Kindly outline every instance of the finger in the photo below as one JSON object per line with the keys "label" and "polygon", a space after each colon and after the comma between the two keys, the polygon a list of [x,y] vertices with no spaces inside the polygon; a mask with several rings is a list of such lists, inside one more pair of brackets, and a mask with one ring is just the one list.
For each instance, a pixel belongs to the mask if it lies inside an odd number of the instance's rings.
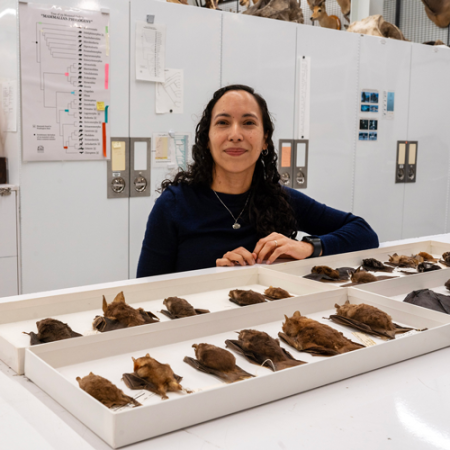
{"label": "finger", "polygon": [[275,232],[274,232],[269,235],[259,240],[256,245],[254,250],[252,251],[257,255],[258,255],[263,247],[267,243],[278,239],[279,240],[285,237],[285,236]]}
{"label": "finger", "polygon": [[282,248],[282,247],[278,246],[267,259],[266,264],[271,264],[275,261],[282,255],[284,251]]}
{"label": "finger", "polygon": [[257,262],[260,263],[269,257],[272,253],[277,247],[277,243],[275,243],[275,240],[265,243],[258,255],[258,257]]}
{"label": "finger", "polygon": [[255,261],[250,252],[244,248],[241,247],[231,252],[227,252],[224,256],[224,258],[226,258],[233,262],[237,265],[245,266],[246,264],[251,265],[255,264]]}
{"label": "finger", "polygon": [[225,258],[218,258],[216,261],[216,267],[230,267],[235,266],[234,262],[231,261]]}

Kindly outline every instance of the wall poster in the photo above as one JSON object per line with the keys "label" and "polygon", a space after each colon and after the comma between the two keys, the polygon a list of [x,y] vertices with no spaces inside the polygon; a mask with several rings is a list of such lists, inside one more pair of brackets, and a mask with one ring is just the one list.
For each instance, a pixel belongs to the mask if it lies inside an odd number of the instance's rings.
{"label": "wall poster", "polygon": [[110,153],[109,146],[108,108],[110,103],[109,84],[109,15],[101,12],[54,6],[20,3],[20,32],[22,104],[23,150],[23,161],[97,160],[109,158]]}

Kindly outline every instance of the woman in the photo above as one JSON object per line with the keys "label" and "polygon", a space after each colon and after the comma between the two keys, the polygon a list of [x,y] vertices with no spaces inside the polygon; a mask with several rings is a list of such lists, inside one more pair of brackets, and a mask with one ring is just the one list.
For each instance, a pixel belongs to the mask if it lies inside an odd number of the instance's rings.
{"label": "woman", "polygon": [[[265,100],[246,85],[231,85],[218,90],[208,104],[197,127],[193,156],[194,162],[186,171],[180,170],[173,181],[165,180],[161,185],[162,194],[151,211],[139,261],[137,276],[139,277],[219,266],[250,265],[263,262],[270,264],[282,255],[298,260],[313,256],[326,255],[378,247],[378,237],[363,219],[325,206],[297,191],[280,185],[276,164],[277,158],[272,140],[273,126]],[[301,241],[294,240],[298,230],[312,234]]]}

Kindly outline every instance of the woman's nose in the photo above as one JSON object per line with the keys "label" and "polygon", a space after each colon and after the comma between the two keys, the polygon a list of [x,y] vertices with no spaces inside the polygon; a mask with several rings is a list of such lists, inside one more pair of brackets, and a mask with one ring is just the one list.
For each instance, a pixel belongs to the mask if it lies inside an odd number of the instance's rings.
{"label": "woman's nose", "polygon": [[229,140],[234,141],[241,141],[243,140],[243,136],[241,128],[239,124],[234,124],[230,127]]}

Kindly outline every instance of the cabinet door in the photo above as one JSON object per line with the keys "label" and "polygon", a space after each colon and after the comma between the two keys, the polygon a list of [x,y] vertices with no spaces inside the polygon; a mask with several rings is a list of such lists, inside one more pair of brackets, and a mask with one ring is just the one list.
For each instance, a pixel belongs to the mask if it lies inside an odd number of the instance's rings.
{"label": "cabinet door", "polygon": [[17,256],[11,257],[0,257],[0,298],[5,297],[11,296],[19,294],[18,287],[18,271]]}
{"label": "cabinet door", "polygon": [[[45,162],[21,164],[21,227],[22,249],[22,292],[26,293],[126,279],[128,275],[128,199],[107,199],[107,174],[106,161],[83,161],[79,162]],[[128,136],[128,92],[129,88],[127,67],[129,50],[129,4],[121,0],[109,0],[107,5],[110,13],[110,100],[109,115],[111,136]],[[57,5],[88,9],[84,1],[60,0]],[[89,7],[98,10],[102,5],[95,1]]]}
{"label": "cabinet door", "polygon": [[[360,130],[360,120],[377,120],[377,140],[356,140],[354,199],[354,213],[365,218],[378,234],[380,241],[394,240],[402,238],[403,203],[406,184],[395,184],[397,140],[406,140],[408,128],[409,97],[411,54],[411,44],[406,42],[361,35],[359,75],[359,93],[356,107],[358,111],[356,136],[360,132],[370,132],[371,130]],[[368,103],[372,105],[378,105],[378,112],[361,112],[361,91],[378,92],[378,103]],[[390,120],[383,118],[383,91],[395,92],[394,116]]]}
{"label": "cabinet door", "polygon": [[416,182],[406,184],[403,229],[403,238],[444,233],[446,229],[446,218],[449,202],[449,158],[450,152],[449,123],[450,85],[449,81],[450,65],[450,51],[445,48],[438,48],[412,43],[411,85],[410,96],[409,121],[407,138],[412,141],[418,141],[417,168],[417,177]]}
{"label": "cabinet door", "polygon": [[7,257],[17,256],[17,233],[16,210],[16,191],[12,191],[11,194],[0,196],[0,258]]}
{"label": "cabinet door", "polygon": [[311,57],[310,110],[310,131],[309,154],[308,187],[304,192],[317,200],[327,204],[332,207],[346,211],[352,211],[353,172],[354,168],[356,106],[358,95],[358,91],[359,35],[351,33],[343,33],[318,27],[299,26],[297,36],[297,56],[307,56]]}
{"label": "cabinet door", "polygon": [[[166,133],[170,130],[177,132],[189,132],[193,140],[195,133],[195,128],[203,110],[212,95],[220,86],[221,22],[222,14],[216,11],[162,2],[148,2],[144,0],[131,0],[130,34],[131,38],[130,73],[130,136],[136,138],[151,137],[153,133]],[[155,24],[166,24],[167,29],[166,48],[166,68],[183,69],[184,81],[184,107],[183,114],[155,114],[155,82],[137,81],[135,69],[136,63],[136,21],[145,22],[147,15],[154,15]],[[151,174],[151,197],[130,198],[130,265],[129,276],[134,279],[148,217],[158,195],[156,191],[164,179],[170,176],[168,166],[158,168],[152,163]]]}

